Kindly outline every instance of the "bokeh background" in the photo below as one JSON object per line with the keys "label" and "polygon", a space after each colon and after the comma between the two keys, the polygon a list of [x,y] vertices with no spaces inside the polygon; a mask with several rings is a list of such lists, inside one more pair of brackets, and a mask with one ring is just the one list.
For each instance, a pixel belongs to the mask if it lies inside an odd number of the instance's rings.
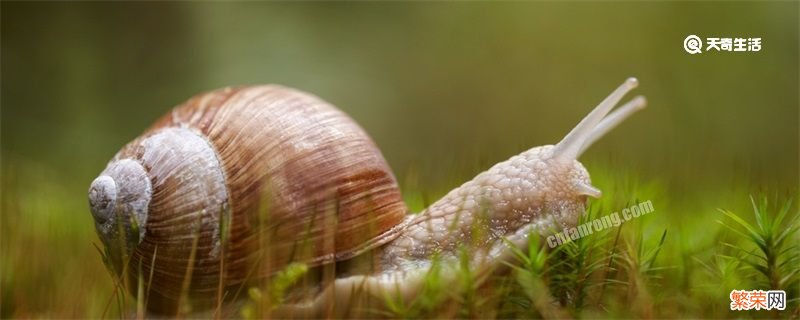
{"label": "bokeh background", "polygon": [[[555,143],[627,76],[637,76],[642,83],[636,93],[646,95],[650,105],[590,149],[580,161],[606,177],[635,176],[637,181],[658,185],[665,201],[657,203],[653,223],[669,224],[712,245],[701,233],[715,227],[716,208],[746,208],[751,194],[798,195],[798,101],[798,2],[585,2],[555,2],[231,3],[201,2],[149,3],[1,3],[1,70],[2,230],[0,237],[0,316],[101,316],[114,286],[93,243],[98,243],[85,196],[89,184],[119,148],[142,132],[153,120],[196,93],[228,85],[279,83],[314,93],[345,110],[370,133],[390,163],[408,197],[435,198],[497,162],[530,147]],[[708,52],[692,56],[683,51],[682,40],[690,34],[706,37],[762,37],[761,52]]]}

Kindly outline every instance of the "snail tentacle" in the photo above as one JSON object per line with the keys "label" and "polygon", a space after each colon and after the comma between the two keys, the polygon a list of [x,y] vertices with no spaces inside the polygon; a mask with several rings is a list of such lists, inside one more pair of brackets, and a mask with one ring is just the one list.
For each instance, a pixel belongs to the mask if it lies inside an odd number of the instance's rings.
{"label": "snail tentacle", "polygon": [[556,157],[565,161],[575,160],[580,156],[583,146],[592,133],[594,129],[611,110],[623,97],[626,94],[638,86],[638,80],[634,77],[629,78],[606,98],[594,109],[578,123],[572,131],[571,131],[557,144],[555,152]]}
{"label": "snail tentacle", "polygon": [[636,112],[645,108],[647,104],[646,98],[642,96],[638,96],[615,110],[601,121],[590,133],[579,152],[580,155],[591,146],[595,142]]}

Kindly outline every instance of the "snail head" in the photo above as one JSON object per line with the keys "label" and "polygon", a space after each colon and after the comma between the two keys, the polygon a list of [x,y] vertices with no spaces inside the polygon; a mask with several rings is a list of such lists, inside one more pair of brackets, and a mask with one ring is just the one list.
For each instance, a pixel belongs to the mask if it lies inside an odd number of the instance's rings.
{"label": "snail head", "polygon": [[484,194],[488,201],[494,224],[494,232],[501,235],[510,230],[522,236],[534,230],[544,234],[551,228],[558,229],[576,224],[581,214],[585,212],[585,205],[588,197],[600,198],[602,194],[601,190],[592,185],[588,171],[577,159],[591,145],[631,115],[646,106],[646,99],[640,95],[608,114],[624,95],[636,87],[639,82],[634,78],[629,78],[616,89],[583,119],[558,144],[535,147],[491,168],[477,177],[467,188],[480,191],[468,191],[467,194]]}
{"label": "snail head", "polygon": [[[538,153],[536,160],[542,161],[545,165],[538,165],[539,177],[551,177],[549,183],[544,184],[547,188],[556,189],[548,193],[554,195],[550,201],[545,201],[545,207],[551,212],[568,211],[573,213],[575,208],[582,208],[586,197],[598,198],[602,196],[602,191],[591,184],[588,171],[577,159],[594,143],[634,113],[646,107],[646,99],[642,96],[638,96],[618,108],[613,112],[609,113],[620,101],[626,94],[638,86],[638,80],[634,78],[629,78],[616,89],[585,117],[555,146],[545,146],[532,149],[522,154],[531,153]],[[577,222],[577,215],[570,215],[567,219],[569,224]]]}

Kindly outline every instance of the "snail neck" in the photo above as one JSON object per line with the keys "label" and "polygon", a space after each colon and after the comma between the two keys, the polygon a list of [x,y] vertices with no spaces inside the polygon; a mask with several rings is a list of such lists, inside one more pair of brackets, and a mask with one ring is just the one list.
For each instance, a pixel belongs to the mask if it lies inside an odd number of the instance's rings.
{"label": "snail neck", "polygon": [[383,270],[393,270],[413,268],[429,263],[435,257],[446,258],[457,258],[465,251],[473,259],[498,257],[507,244],[504,238],[512,242],[524,240],[529,233],[544,234],[554,229],[558,230],[575,224],[584,210],[586,195],[581,188],[589,183],[588,172],[576,161],[565,163],[553,157],[553,146],[544,146],[529,150],[498,164],[455,189],[421,213],[407,217],[407,226],[399,236],[383,248],[382,263]]}

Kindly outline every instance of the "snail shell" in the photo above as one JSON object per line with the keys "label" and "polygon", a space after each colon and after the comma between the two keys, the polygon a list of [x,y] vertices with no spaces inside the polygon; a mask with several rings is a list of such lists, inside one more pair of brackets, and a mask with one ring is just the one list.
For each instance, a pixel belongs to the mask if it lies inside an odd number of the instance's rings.
{"label": "snail shell", "polygon": [[290,262],[301,262],[312,266],[346,259],[392,240],[397,234],[407,213],[395,178],[378,148],[363,130],[344,113],[313,95],[280,86],[268,85],[221,89],[198,95],[177,107],[121,150],[90,187],[89,196],[97,230],[115,267],[125,272],[132,282],[142,275],[147,285],[149,310],[159,313],[175,312],[183,293],[195,304],[212,304],[221,281],[228,287],[272,274]]}

